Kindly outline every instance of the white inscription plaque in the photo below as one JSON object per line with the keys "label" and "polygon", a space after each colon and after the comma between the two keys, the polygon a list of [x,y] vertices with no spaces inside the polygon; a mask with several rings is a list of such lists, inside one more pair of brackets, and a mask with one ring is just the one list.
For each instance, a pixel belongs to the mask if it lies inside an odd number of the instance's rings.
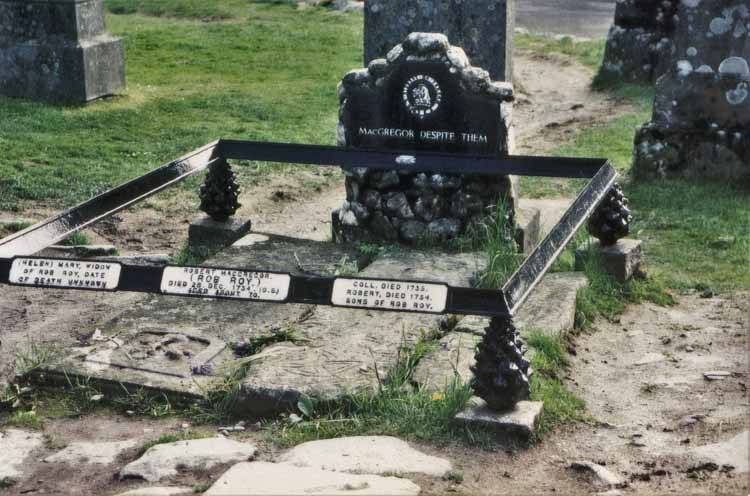
{"label": "white inscription plaque", "polygon": [[340,278],[335,281],[333,290],[332,303],[337,306],[360,308],[369,308],[389,310],[399,310],[430,313],[440,313],[445,311],[447,304],[448,286],[441,284],[415,283],[399,281],[356,279]]}
{"label": "white inscription plaque", "polygon": [[122,268],[120,264],[99,262],[73,260],[30,258],[15,258],[12,263],[9,280],[13,284],[29,286],[46,286],[79,289],[114,290],[118,287]]}
{"label": "white inscription plaque", "polygon": [[165,294],[230,298],[248,300],[279,302],[287,299],[292,278],[286,274],[281,274],[225,269],[190,267],[165,267],[161,283],[161,291]]}

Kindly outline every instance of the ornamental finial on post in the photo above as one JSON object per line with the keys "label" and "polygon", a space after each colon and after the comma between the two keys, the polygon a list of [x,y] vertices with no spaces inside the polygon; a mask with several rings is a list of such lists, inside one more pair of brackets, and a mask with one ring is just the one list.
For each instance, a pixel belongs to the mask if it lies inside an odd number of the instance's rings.
{"label": "ornamental finial on post", "polygon": [[242,206],[238,201],[240,187],[236,180],[236,177],[228,161],[224,158],[218,158],[211,166],[203,184],[200,190],[200,196],[201,202],[200,209],[210,216],[212,219],[218,222],[225,222]]}
{"label": "ornamental finial on post", "polygon": [[628,200],[624,195],[621,186],[615,183],[590,218],[587,227],[590,234],[600,240],[602,246],[611,246],[617,243],[618,240],[626,237],[629,233],[633,217],[628,207]]}

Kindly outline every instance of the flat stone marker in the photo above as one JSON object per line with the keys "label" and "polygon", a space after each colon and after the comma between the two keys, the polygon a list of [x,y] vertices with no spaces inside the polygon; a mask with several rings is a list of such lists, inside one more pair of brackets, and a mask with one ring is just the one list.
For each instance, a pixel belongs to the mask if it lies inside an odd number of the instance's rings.
{"label": "flat stone marker", "polygon": [[234,465],[204,494],[208,496],[236,496],[240,494],[247,496],[269,496],[273,495],[294,496],[320,495],[331,496],[365,495],[380,496],[412,496],[420,493],[420,487],[408,480],[394,477],[384,477],[376,475],[358,475],[322,470],[315,468],[299,467],[286,463],[251,462]]}
{"label": "flat stone marker", "polygon": [[[303,339],[298,343],[282,343],[268,347],[258,356],[242,386],[238,407],[241,411],[264,415],[295,407],[302,393],[319,398],[333,399],[362,389],[374,391],[378,388],[378,374],[384,374],[397,363],[399,347],[413,344],[423,337],[438,334],[444,317],[432,315],[354,310],[330,307],[318,307],[297,327]],[[473,254],[441,254],[403,250],[380,257],[359,274],[364,277],[442,281],[457,286],[470,286],[475,274],[483,265],[483,257]]]}
{"label": "flat stone marker", "polygon": [[17,480],[23,476],[23,469],[29,455],[35,450],[39,448],[43,445],[43,434],[27,432],[15,429],[9,429],[4,432],[0,432],[0,482],[4,479]]}
{"label": "flat stone marker", "polygon": [[131,440],[112,442],[93,442],[89,443],[85,442],[73,443],[62,450],[45,458],[44,462],[51,463],[88,464],[95,464],[108,465],[116,462],[117,458],[122,452],[135,447],[139,444],[139,440]]}
{"label": "flat stone marker", "polygon": [[183,441],[153,446],[139,459],[125,466],[120,472],[120,479],[139,478],[154,482],[177,475],[179,470],[208,470],[215,466],[228,463],[252,460],[258,451],[254,445],[239,442],[222,437]]}
{"label": "flat stone marker", "polygon": [[398,475],[417,473],[437,477],[446,476],[452,469],[452,464],[448,460],[424,454],[410,447],[409,444],[397,438],[381,436],[360,436],[309,442],[296,446],[281,457],[280,461],[299,467],[309,467],[333,471],[359,474]]}
{"label": "flat stone marker", "polygon": [[489,409],[484,401],[478,398],[473,398],[468,408],[456,415],[455,422],[461,425],[486,428],[490,429],[504,440],[512,442],[527,442],[535,431],[536,423],[543,410],[543,402],[524,401],[518,402],[514,409],[508,412],[499,412]]}
{"label": "flat stone marker", "polygon": [[[413,376],[417,383],[432,390],[444,390],[457,380],[459,384],[467,383],[473,376],[470,368],[475,362],[476,346],[490,323],[489,317],[467,316],[462,318],[453,330],[439,340],[437,348],[421,360]],[[587,278],[581,273],[555,273],[546,275],[518,312],[515,322],[523,337],[533,331],[538,330],[552,336],[560,336],[574,327],[576,296],[578,289],[587,285]]]}
{"label": "flat stone marker", "polygon": [[632,278],[640,268],[642,260],[642,240],[622,239],[615,244],[610,246],[602,246],[598,240],[594,240],[588,247],[582,246],[576,250],[576,270],[583,270],[585,262],[588,256],[598,256],[601,261],[603,268],[621,282],[625,282]]}

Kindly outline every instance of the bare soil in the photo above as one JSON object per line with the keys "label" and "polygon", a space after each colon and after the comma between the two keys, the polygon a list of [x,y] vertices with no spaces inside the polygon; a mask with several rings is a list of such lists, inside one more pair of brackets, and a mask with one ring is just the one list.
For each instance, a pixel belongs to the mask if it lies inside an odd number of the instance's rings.
{"label": "bare soil", "polygon": [[[676,307],[663,308],[648,304],[630,308],[618,322],[599,321],[594,332],[576,337],[571,345],[577,350],[565,381],[586,401],[595,423],[570,425],[551,434],[530,449],[510,452],[485,452],[474,449],[422,447],[425,451],[451,458],[465,475],[462,484],[415,477],[425,493],[510,494],[577,494],[602,490],[567,467],[574,461],[589,460],[602,463],[625,479],[625,491],[643,493],[748,494],[748,474],[734,474],[732,470],[687,472],[698,463],[688,452],[694,446],[723,440],[748,427],[747,364],[749,306],[747,293],[719,298],[679,297]],[[587,89],[592,71],[567,58],[520,53],[516,61],[522,87],[515,117],[519,153],[542,153],[567,141],[576,130],[627,111],[628,106]],[[85,342],[100,321],[114,316],[140,296],[3,287],[0,291],[0,382],[11,379],[16,355],[32,342],[52,344],[63,350]],[[40,462],[59,445],[80,440],[150,439],[181,428],[181,420],[146,420],[116,415],[97,414],[78,419],[51,420],[46,429],[50,442],[30,459],[27,479],[5,491],[10,494],[114,494],[144,484],[116,481],[118,466],[69,466]],[[341,179],[306,172],[268,175],[256,185],[245,189],[240,217],[253,219],[255,232],[271,232],[321,240],[329,238],[331,210],[338,207],[344,196]],[[122,254],[178,252],[185,239],[188,222],[195,217],[196,196],[177,191],[137,209],[120,213],[117,218],[92,229],[93,241],[116,243]],[[186,474],[174,483],[190,485],[210,483],[217,473]],[[730,371],[735,375],[722,381],[707,382],[702,373],[717,369]],[[52,213],[49,209],[29,208],[23,215],[37,220]],[[271,446],[261,446],[262,459],[273,459],[277,453]],[[688,415],[701,415],[700,420],[686,427],[679,422]],[[127,453],[121,463],[129,462],[136,453]],[[259,441],[258,433],[242,436]],[[638,365],[646,357],[655,361]],[[2,219],[12,215],[0,212]]]}

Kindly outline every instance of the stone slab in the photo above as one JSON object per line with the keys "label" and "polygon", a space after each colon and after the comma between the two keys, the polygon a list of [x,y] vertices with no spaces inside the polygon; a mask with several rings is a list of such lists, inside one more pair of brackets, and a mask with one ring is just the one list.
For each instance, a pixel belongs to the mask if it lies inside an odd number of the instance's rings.
{"label": "stone slab", "polygon": [[255,457],[257,450],[255,446],[221,437],[192,440],[156,445],[151,448],[138,459],[125,466],[119,473],[120,479],[137,478],[144,479],[150,482],[156,482],[163,479],[176,476],[179,470],[208,470],[218,465],[251,460]]}
{"label": "stone slab", "polygon": [[499,81],[512,81],[512,60],[515,13],[512,0],[473,0],[469,2],[458,0],[442,0],[415,3],[410,0],[368,0],[365,9],[365,65],[375,59],[384,57],[411,32],[445,33],[453,44],[464,48],[474,65],[489,71],[492,78]]}
{"label": "stone slab", "polygon": [[537,209],[540,213],[540,240],[546,237],[552,229],[560,220],[572,203],[573,199],[566,198],[556,199],[537,199],[521,198],[518,203],[520,208],[525,209]]}
{"label": "stone slab", "polygon": [[[297,328],[302,338],[299,343],[282,343],[270,346],[253,358],[253,366],[243,384],[237,407],[246,414],[267,415],[295,408],[301,394],[326,399],[338,398],[359,390],[374,391],[378,388],[378,379],[397,363],[400,348],[405,345],[412,345],[421,339],[439,334],[445,319],[441,316],[433,315],[353,310],[329,307],[316,307]],[[461,287],[471,285],[477,271],[483,267],[483,258],[477,254],[450,254],[404,250],[398,250],[380,256],[359,274],[365,277],[396,279],[434,280]]]}
{"label": "stone slab", "polygon": [[471,400],[468,408],[457,414],[454,420],[458,424],[469,427],[480,427],[493,430],[503,441],[528,442],[534,434],[537,421],[543,410],[543,402],[522,401],[517,403],[513,410],[508,412],[497,412],[488,408],[484,401],[476,397]]}
{"label": "stone slab", "polygon": [[720,467],[726,465],[734,467],[734,473],[747,473],[750,469],[750,432],[746,430],[727,440],[727,441],[701,446],[692,449],[690,452],[693,456],[699,459],[714,463]]}
{"label": "stone slab", "polygon": [[430,390],[443,391],[448,389],[454,384],[461,385],[469,382],[473,376],[471,368],[475,363],[476,346],[481,339],[480,335],[455,331],[447,334],[440,339],[436,348],[421,360],[415,371],[413,378],[416,383]]}
{"label": "stone slab", "polygon": [[[226,345],[273,335],[277,330],[289,330],[313,309],[311,305],[256,303],[240,301],[187,298],[146,294],[120,313],[103,322],[93,323],[89,331],[100,329],[101,338],[90,346],[72,350],[61,364],[44,369],[44,380],[66,384],[67,377],[91,378],[100,388],[121,392],[121,383],[129,388],[144,388],[178,395],[191,399],[203,397],[208,386],[236,356]],[[262,269],[312,275],[333,275],[344,266],[359,266],[367,261],[354,247],[284,237],[252,235],[256,240],[252,244],[228,248],[204,264],[208,266],[236,267],[242,269]]]}
{"label": "stone slab", "polygon": [[421,474],[436,477],[443,477],[449,474],[453,467],[449,460],[423,454],[409,446],[406,442],[393,437],[381,436],[360,436],[308,442],[297,446],[281,456],[280,461],[299,467],[309,467],[325,470],[358,474],[394,475]]}
{"label": "stone slab", "polygon": [[48,463],[65,463],[78,465],[83,464],[93,464],[108,465],[116,462],[117,458],[122,452],[135,447],[140,443],[137,439],[132,440],[109,442],[80,442],[71,444],[62,450],[45,458],[44,461]]}
{"label": "stone slab", "polygon": [[31,453],[42,446],[44,441],[42,434],[33,432],[27,432],[16,429],[9,429],[0,433],[0,481],[6,479],[13,480],[17,480],[24,476],[23,470],[27,460]]}
{"label": "stone slab", "polygon": [[62,257],[75,257],[86,258],[112,256],[117,254],[117,250],[115,246],[111,245],[78,245],[74,246],[58,245],[53,245],[39,252],[37,256]]}
{"label": "stone slab", "polygon": [[602,247],[601,243],[597,240],[593,240],[589,246],[583,246],[578,248],[575,255],[576,259],[576,270],[583,270],[588,257],[594,255],[599,257],[603,268],[621,282],[626,282],[639,272],[642,260],[642,240],[620,239],[615,245]]}
{"label": "stone slab", "polygon": [[233,218],[223,222],[219,222],[214,220],[209,217],[203,217],[190,222],[188,237],[188,245],[192,251],[200,247],[223,247],[231,245],[251,232],[252,225],[251,221]]}
{"label": "stone slab", "polygon": [[574,328],[576,300],[578,290],[588,285],[588,281],[585,275],[579,272],[548,273],[532,292],[518,311],[515,317],[515,324],[523,336],[535,330],[554,336],[559,336]]}
{"label": "stone slab", "polygon": [[412,496],[420,493],[420,487],[408,480],[394,477],[384,477],[376,475],[360,475],[322,470],[316,468],[300,467],[284,463],[253,462],[236,464],[219,478],[204,494],[208,496],[235,496],[241,494],[247,496],[262,496],[281,495],[285,496],[330,495]]}
{"label": "stone slab", "polygon": [[[465,316],[456,325],[451,332],[439,339],[437,347],[421,360],[415,371],[414,378],[416,383],[431,390],[441,391],[454,384],[466,384],[473,378],[471,367],[475,362],[475,348],[490,323],[489,317]],[[520,309],[515,318],[515,324],[523,336],[537,329],[552,336],[560,336],[574,327],[576,298],[578,289],[586,285],[587,281],[583,273],[553,273],[545,276]]]}

